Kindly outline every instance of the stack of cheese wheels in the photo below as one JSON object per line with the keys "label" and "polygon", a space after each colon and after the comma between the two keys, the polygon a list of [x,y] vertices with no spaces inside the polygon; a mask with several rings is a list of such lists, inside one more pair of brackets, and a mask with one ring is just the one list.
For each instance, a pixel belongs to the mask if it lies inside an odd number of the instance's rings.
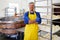
{"label": "stack of cheese wheels", "polygon": [[[50,32],[50,28],[51,26],[50,25],[46,26],[48,25],[38,25],[43,27],[39,27],[41,30],[45,31]],[[60,29],[59,25],[54,26],[56,25],[52,25],[52,34],[53,33],[57,32],[59,29],[60,31]]]}
{"label": "stack of cheese wheels", "polygon": [[55,15],[51,16],[54,18],[52,19],[56,19],[56,16]]}
{"label": "stack of cheese wheels", "polygon": [[47,38],[39,37],[38,40],[50,40]]}
{"label": "stack of cheese wheels", "polygon": [[58,16],[60,20],[60,15],[58,15]]}
{"label": "stack of cheese wheels", "polygon": [[52,32],[54,32],[60,30],[60,29],[59,25],[54,26],[56,25],[52,25]]}
{"label": "stack of cheese wheels", "polygon": [[8,29],[2,31],[4,32],[1,33],[8,34],[15,34],[17,32],[14,30],[6,30]]}
{"label": "stack of cheese wheels", "polygon": [[[52,35],[52,40],[60,40],[60,37],[56,35]],[[50,33],[49,33],[44,36],[44,37],[48,39],[50,39]]]}
{"label": "stack of cheese wheels", "polygon": [[[3,25],[2,23],[3,30],[2,28],[2,33],[7,34],[13,34],[17,33],[17,32],[14,25],[9,24],[5,24]],[[6,28],[7,28],[7,29],[6,30]]]}
{"label": "stack of cheese wheels", "polygon": [[47,15],[47,19],[51,19],[51,15]]}
{"label": "stack of cheese wheels", "polygon": [[52,40],[60,40],[60,37],[56,36],[58,35],[53,35]]}
{"label": "stack of cheese wheels", "polygon": [[60,19],[60,15],[53,15],[53,17],[52,15],[53,19]]}
{"label": "stack of cheese wheels", "polygon": [[1,30],[2,26],[0,23],[0,32],[2,32],[2,28]]}

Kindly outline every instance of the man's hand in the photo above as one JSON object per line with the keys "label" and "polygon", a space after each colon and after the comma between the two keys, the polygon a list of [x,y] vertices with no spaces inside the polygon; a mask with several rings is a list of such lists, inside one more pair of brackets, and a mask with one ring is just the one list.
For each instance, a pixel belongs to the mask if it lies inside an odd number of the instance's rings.
{"label": "man's hand", "polygon": [[29,24],[32,24],[37,22],[34,20],[29,20]]}

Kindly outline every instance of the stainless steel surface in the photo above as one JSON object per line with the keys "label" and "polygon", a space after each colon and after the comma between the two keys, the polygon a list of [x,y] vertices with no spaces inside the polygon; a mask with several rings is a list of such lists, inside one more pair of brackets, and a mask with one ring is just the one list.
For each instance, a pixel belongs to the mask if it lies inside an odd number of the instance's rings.
{"label": "stainless steel surface", "polygon": [[50,30],[50,40],[52,40],[52,17],[53,13],[52,15],[53,11],[53,9],[52,2],[53,4],[52,0],[51,1],[51,20],[50,24],[51,22],[50,27],[51,25]]}

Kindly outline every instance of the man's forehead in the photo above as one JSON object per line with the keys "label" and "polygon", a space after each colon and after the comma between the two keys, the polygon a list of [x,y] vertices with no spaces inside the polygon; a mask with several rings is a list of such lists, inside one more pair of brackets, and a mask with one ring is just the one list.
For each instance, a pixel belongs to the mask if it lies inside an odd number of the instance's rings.
{"label": "man's forehead", "polygon": [[33,4],[28,4],[31,5],[35,5]]}

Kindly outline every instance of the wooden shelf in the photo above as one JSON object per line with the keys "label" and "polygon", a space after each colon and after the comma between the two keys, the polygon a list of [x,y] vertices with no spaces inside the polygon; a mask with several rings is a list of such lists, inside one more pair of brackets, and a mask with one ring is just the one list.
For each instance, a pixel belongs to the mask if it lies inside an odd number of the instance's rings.
{"label": "wooden shelf", "polygon": [[34,7],[41,8],[52,8],[49,6],[36,6]]}
{"label": "wooden shelf", "polygon": [[59,23],[60,23],[60,22],[53,21],[51,22]]}
{"label": "wooden shelf", "polygon": [[43,19],[47,20],[51,20],[52,19],[42,18]]}
{"label": "wooden shelf", "polygon": [[[60,12],[52,12],[53,13],[60,13]],[[48,13],[46,12],[39,12],[42,13]],[[51,13],[51,12],[47,12],[50,13]]]}
{"label": "wooden shelf", "polygon": [[52,12],[55,13],[60,13],[60,12]]}
{"label": "wooden shelf", "polygon": [[60,6],[54,6],[53,4],[53,8],[60,8]]}

